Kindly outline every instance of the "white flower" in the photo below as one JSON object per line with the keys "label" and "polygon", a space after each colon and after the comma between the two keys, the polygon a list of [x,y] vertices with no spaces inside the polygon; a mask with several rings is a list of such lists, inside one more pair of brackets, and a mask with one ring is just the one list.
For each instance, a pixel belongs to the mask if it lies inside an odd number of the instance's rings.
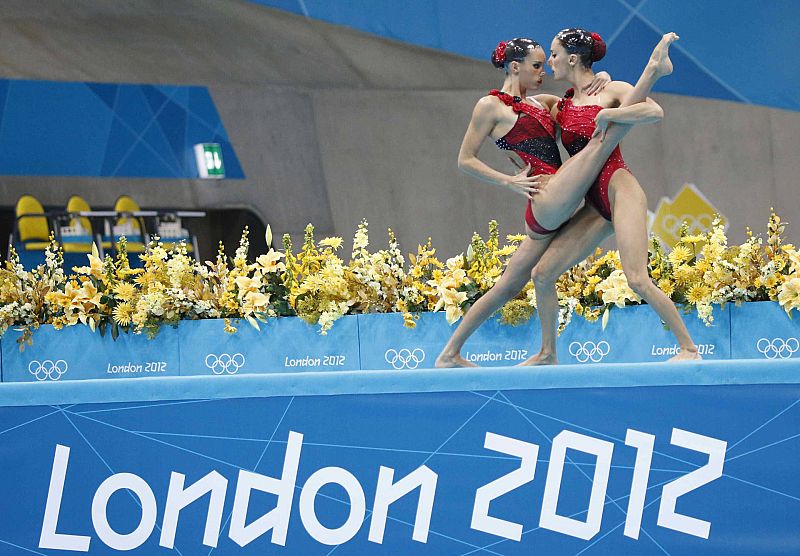
{"label": "white flower", "polygon": [[260,255],[256,260],[255,266],[257,274],[261,275],[263,274],[272,273],[285,270],[285,264],[279,260],[284,257],[283,253],[270,249],[268,253],[264,255]]}
{"label": "white flower", "polygon": [[617,269],[613,271],[609,277],[597,284],[596,290],[602,291],[602,299],[604,303],[613,303],[618,307],[624,307],[627,300],[636,302],[640,302],[641,298],[629,287],[627,280],[622,270]]}
{"label": "white flower", "polygon": [[778,296],[778,302],[788,314],[793,309],[800,309],[800,277],[794,277],[784,282],[781,286]]}

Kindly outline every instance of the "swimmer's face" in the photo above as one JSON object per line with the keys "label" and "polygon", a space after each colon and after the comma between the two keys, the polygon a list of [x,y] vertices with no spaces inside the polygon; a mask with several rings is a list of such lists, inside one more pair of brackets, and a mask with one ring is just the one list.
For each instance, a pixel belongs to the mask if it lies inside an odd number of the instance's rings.
{"label": "swimmer's face", "polygon": [[520,62],[511,62],[517,66],[520,85],[523,89],[535,90],[541,87],[545,73],[546,62],[544,50],[538,47],[533,50]]}
{"label": "swimmer's face", "polygon": [[553,72],[553,78],[557,80],[565,79],[567,76],[571,67],[569,62],[571,55],[568,53],[559,39],[553,39],[550,49],[550,56],[547,62]]}

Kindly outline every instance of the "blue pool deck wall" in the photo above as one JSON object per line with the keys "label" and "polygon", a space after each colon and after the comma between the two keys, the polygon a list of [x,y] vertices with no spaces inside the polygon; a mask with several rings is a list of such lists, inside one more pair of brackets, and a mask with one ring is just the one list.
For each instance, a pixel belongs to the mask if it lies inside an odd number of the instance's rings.
{"label": "blue pool deck wall", "polygon": [[[293,498],[278,513],[288,528],[283,551],[304,555],[331,554],[333,541],[313,521],[337,527],[342,553],[443,555],[488,554],[650,554],[736,556],[796,554],[800,551],[800,464],[800,359],[670,363],[606,363],[539,368],[421,369],[160,377],[0,384],[0,462],[0,498],[16,502],[0,521],[0,554],[51,553],[68,538],[85,540],[88,554],[124,554],[101,526],[104,516],[117,532],[144,531],[126,539],[136,554],[163,554],[168,509],[176,481],[205,489],[212,481],[224,495],[203,496],[179,513],[173,553],[208,554],[212,546],[205,542],[212,514],[226,519],[212,536],[220,554],[266,554],[281,551],[269,529],[241,544],[244,518],[232,518],[239,507],[252,523],[277,507],[271,485],[288,480]],[[376,520],[381,478],[388,470],[396,486],[402,478],[425,476],[430,495],[424,504],[421,486],[391,504],[379,542],[371,535]],[[634,480],[641,449],[628,441],[632,434],[654,443],[643,484]],[[632,539],[625,528],[635,492],[641,495],[640,536]],[[517,538],[474,518],[482,513],[521,528]],[[428,512],[430,533],[418,538],[418,507]],[[110,486],[137,490],[108,499]],[[481,510],[477,499],[490,491],[492,504]],[[501,476],[507,478],[504,489],[487,491]],[[705,479],[685,487],[703,468]],[[686,519],[701,525],[699,531],[685,527]]]}
{"label": "blue pool deck wall", "polygon": [[[181,321],[178,327],[164,326],[152,341],[143,334],[123,334],[115,341],[80,325],[59,330],[45,324],[33,333],[33,345],[18,350],[19,330],[9,329],[0,342],[3,382],[40,382],[100,379],[193,376],[218,376],[226,378],[234,375],[387,370],[403,372],[432,367],[437,355],[454,330],[442,313],[421,313],[415,329],[406,328],[400,313],[346,316],[336,321],[327,335],[320,335],[317,326],[308,325],[296,316],[270,319],[256,330],[245,321],[238,321],[236,334],[227,334],[222,320]],[[800,319],[790,319],[777,303],[764,302],[714,308],[712,327],[706,325],[690,313],[684,320],[704,360],[740,360],[744,359],[779,360],[800,358]],[[647,305],[613,310],[607,327],[575,317],[558,339],[559,362],[590,365],[666,361],[680,349],[675,339]],[[539,323],[535,317],[520,326],[502,325],[496,315],[473,333],[461,351],[465,358],[483,367],[511,367],[537,352],[540,342]]]}
{"label": "blue pool deck wall", "polygon": [[206,399],[428,392],[455,392],[538,389],[615,388],[692,385],[705,386],[780,384],[800,384],[800,360],[781,360],[703,361],[675,363],[643,363],[580,365],[564,365],[529,368],[517,367],[450,369],[418,369],[401,372],[373,370],[357,371],[257,374],[223,377],[213,376],[151,377],[136,379],[104,379],[57,382],[0,384],[0,406],[18,406]]}

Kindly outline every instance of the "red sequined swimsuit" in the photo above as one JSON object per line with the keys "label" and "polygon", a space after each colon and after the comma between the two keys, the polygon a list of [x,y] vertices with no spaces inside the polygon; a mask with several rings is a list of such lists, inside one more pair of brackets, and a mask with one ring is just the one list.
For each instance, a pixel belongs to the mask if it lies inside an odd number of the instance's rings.
{"label": "red sequined swimsuit", "polygon": [[[526,164],[530,164],[533,174],[555,174],[561,163],[560,155],[555,138],[555,126],[548,110],[523,102],[520,97],[514,97],[498,90],[493,90],[488,93],[495,96],[519,114],[518,118],[513,128],[503,137],[495,141],[496,145],[501,149],[514,151]],[[541,226],[536,220],[533,214],[530,201],[526,208],[525,219],[529,228],[537,234],[544,235],[555,232]]]}
{"label": "red sequined swimsuit", "polygon": [[[575,106],[571,99],[574,94],[574,89],[569,89],[558,105],[559,111],[556,119],[561,128],[561,142],[572,157],[579,152],[588,144],[595,129],[595,118],[597,114],[603,107],[596,105]],[[598,177],[589,190],[586,196],[587,202],[591,203],[605,219],[611,221],[612,217],[608,189],[612,175],[619,169],[629,170],[622,157],[619,146],[617,146],[606,161]]]}

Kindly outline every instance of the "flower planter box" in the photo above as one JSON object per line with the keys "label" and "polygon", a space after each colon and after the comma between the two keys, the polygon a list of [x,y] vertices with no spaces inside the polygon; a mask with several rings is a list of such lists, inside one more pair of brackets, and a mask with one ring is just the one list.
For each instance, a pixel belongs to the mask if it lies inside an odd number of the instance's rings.
{"label": "flower planter box", "polygon": [[[361,350],[361,368],[373,370],[397,370],[433,367],[436,358],[457,326],[447,324],[444,312],[432,313],[421,313],[415,329],[406,328],[401,314],[378,314],[358,315]],[[494,367],[515,365],[534,353],[533,349],[538,349],[540,336],[538,320],[532,319],[523,325],[515,327],[499,323],[498,315],[483,324],[471,337],[465,345],[461,355],[480,366]]]}
{"label": "flower planter box", "polygon": [[752,302],[744,303],[739,306],[731,306],[732,321],[731,332],[732,358],[739,359],[772,359],[777,360],[800,357],[800,320],[796,316],[791,320],[777,302]]}
{"label": "flower planter box", "polygon": [[[399,370],[431,367],[457,325],[448,325],[444,313],[422,313],[415,329],[406,328],[400,313],[348,316],[338,319],[326,337],[297,317],[281,317],[262,324],[259,332],[243,320],[238,322],[236,334],[225,333],[223,320],[183,321],[177,329],[165,325],[154,340],[135,334],[121,334],[116,341],[80,325],[58,331],[46,324],[33,333],[33,344],[20,353],[16,341],[22,333],[10,329],[2,339],[2,382],[32,382],[125,377],[195,375],[229,375],[249,373],[283,373],[313,371],[370,370]],[[743,359],[752,358],[785,359],[800,356],[800,319],[791,320],[776,302],[755,302],[714,308],[714,325],[708,328],[692,313],[682,317],[705,359]],[[576,315],[557,341],[560,363],[611,363],[664,361],[676,353],[677,343],[649,306],[635,306],[612,310],[606,331],[599,322],[589,323]],[[500,324],[497,315],[479,328],[466,344],[461,355],[482,367],[513,366],[536,352],[540,346],[539,320],[535,317],[518,328]]]}
{"label": "flower planter box", "polygon": [[[665,361],[678,352],[678,345],[673,334],[663,326],[658,316],[650,306],[642,305],[612,309],[606,330],[602,330],[601,322],[590,323],[576,315],[558,339],[558,357],[560,363],[612,363]],[[730,305],[723,308],[715,305],[713,313],[713,325],[708,327],[692,313],[681,315],[701,354],[704,359],[729,359],[731,355],[730,326]]]}
{"label": "flower planter box", "polygon": [[162,328],[156,338],[149,340],[144,334],[122,333],[114,341],[108,333],[104,336],[90,330],[87,326],[79,325],[56,330],[50,325],[43,325],[33,333],[33,346],[26,345],[24,351],[20,352],[16,341],[22,333],[10,328],[2,339],[2,382],[33,382],[115,378],[133,378],[155,376],[178,376],[180,367],[178,344],[178,330],[168,326]]}
{"label": "flower planter box", "polygon": [[222,376],[249,373],[266,373],[359,370],[358,320],[355,316],[346,316],[336,321],[326,336],[320,335],[318,326],[309,325],[297,317],[283,317],[270,319],[265,323],[259,323],[261,330],[256,330],[244,319],[235,324],[238,332],[231,334],[224,332],[224,321],[220,319],[181,322],[179,339],[181,358],[181,375],[217,375]]}

